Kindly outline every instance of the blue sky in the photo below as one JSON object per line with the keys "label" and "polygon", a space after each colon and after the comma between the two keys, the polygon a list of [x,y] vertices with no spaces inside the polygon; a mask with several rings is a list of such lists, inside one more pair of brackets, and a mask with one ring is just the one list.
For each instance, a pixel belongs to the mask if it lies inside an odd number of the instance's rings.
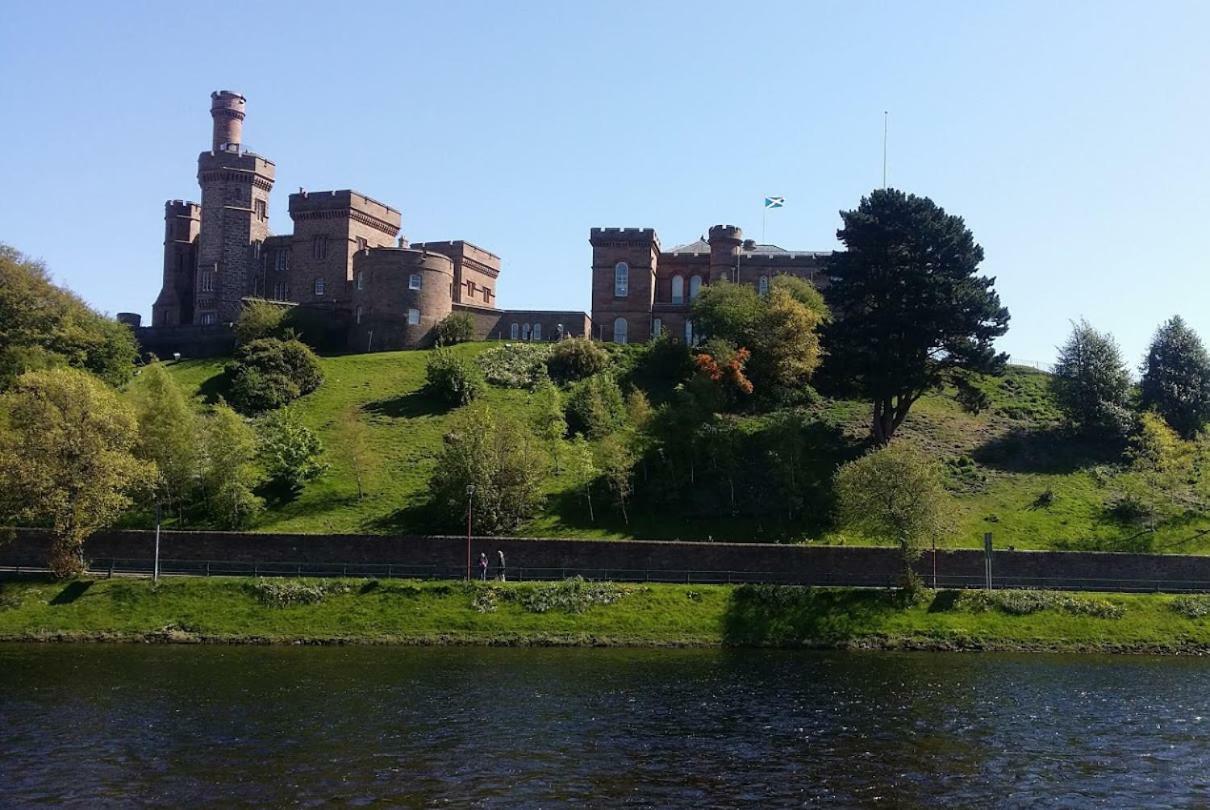
{"label": "blue sky", "polygon": [[1049,362],[1076,317],[1114,333],[1134,365],[1159,321],[1180,312],[1209,339],[1210,46],[1210,3],[1017,2],[813,3],[363,2],[355,3],[241,3],[186,7],[167,3],[7,3],[0,24],[0,239],[46,261],[57,277],[103,311],[149,311],[160,280],[163,200],[198,197],[195,158],[209,143],[208,93],[224,87],[248,96],[245,144],[278,164],[270,224],[278,232],[290,231],[285,199],[291,190],[352,187],[401,209],[411,240],[465,238],[504,257],[499,303],[504,307],[589,308],[590,226],[654,226],[666,246],[691,241],[714,223],[735,223],[759,238],[764,194],[785,195],[786,208],[769,214],[767,240],[790,248],[832,250],[840,211],[881,183],[882,111],[890,110],[889,182],[963,215],[987,253],[986,265],[1014,319],[1001,346],[1022,361]]}

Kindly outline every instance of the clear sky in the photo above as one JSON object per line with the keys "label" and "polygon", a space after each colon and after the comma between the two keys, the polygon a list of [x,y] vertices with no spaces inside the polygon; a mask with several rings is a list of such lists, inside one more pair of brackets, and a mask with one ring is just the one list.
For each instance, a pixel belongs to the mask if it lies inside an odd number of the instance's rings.
{"label": "clear sky", "polygon": [[798,249],[832,250],[841,210],[881,183],[883,110],[890,111],[889,184],[931,198],[965,219],[986,251],[986,266],[1013,318],[1002,347],[1019,360],[1048,363],[1076,317],[1114,333],[1134,365],[1159,321],[1180,312],[1210,340],[1210,161],[1210,2],[805,2],[767,3],[641,2],[210,3],[8,2],[0,17],[0,239],[48,262],[55,276],[102,310],[149,312],[160,283],[164,200],[197,197],[196,157],[210,142],[209,91],[232,88],[248,96],[244,143],[278,165],[269,223],[277,233],[291,230],[285,204],[290,191],[352,187],[402,210],[405,234],[412,240],[466,239],[502,255],[501,307],[589,309],[589,227],[654,226],[666,247],[695,239],[713,223],[733,223],[760,238],[763,195],[785,195],[786,208],[768,214],[767,241]]}

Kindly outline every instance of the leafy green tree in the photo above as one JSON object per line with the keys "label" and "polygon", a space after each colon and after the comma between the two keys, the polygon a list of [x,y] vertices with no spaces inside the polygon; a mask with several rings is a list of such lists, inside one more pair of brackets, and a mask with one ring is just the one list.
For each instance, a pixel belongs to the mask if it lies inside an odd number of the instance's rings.
{"label": "leafy green tree", "polygon": [[10,246],[0,243],[0,390],[24,372],[66,365],[92,372],[111,385],[123,385],[132,375],[138,350],[132,331],[124,325],[96,313],[74,294],[53,284],[43,264],[25,256]]}
{"label": "leafy green tree", "polygon": [[475,530],[487,534],[504,534],[514,531],[540,509],[543,499],[541,491],[545,476],[545,467],[535,438],[527,426],[506,411],[495,411],[478,402],[459,414],[451,430],[446,436],[429,484],[433,505],[448,529],[464,527],[468,502],[467,487],[474,486],[472,523]]}
{"label": "leafy green tree", "polygon": [[133,498],[150,488],[156,476],[155,464],[139,460],[133,453],[139,438],[137,421],[133,409],[95,377],[78,370],[63,368],[24,373],[0,399],[0,512],[16,519],[50,523],[54,537],[49,565],[57,577],[81,573],[84,567],[82,552],[87,537],[109,525],[133,504]]}
{"label": "leafy green tree", "polygon": [[955,368],[993,372],[1002,368],[1007,356],[994,352],[993,340],[1006,332],[1010,315],[993,290],[994,278],[976,275],[984,254],[961,217],[948,214],[930,199],[882,188],[862,199],[857,209],[841,212],[843,227],[836,233],[847,249],[831,256],[829,300],[837,317],[825,331],[833,377],[846,380],[873,405],[871,436],[881,445],[889,441],[916,401],[925,393],[940,386],[948,370]]}
{"label": "leafy green tree", "polygon": [[200,475],[200,453],[196,415],[172,375],[157,360],[142,370],[130,392],[138,423],[138,441],[135,451],[138,457],[154,463],[158,471],[155,490],[157,500],[179,515],[196,490]]}
{"label": "leafy green tree", "polygon": [[1210,419],[1210,356],[1198,335],[1177,315],[1159,327],[1152,341],[1143,365],[1141,387],[1142,405],[1146,408],[1154,408],[1183,438],[1192,438]]}
{"label": "leafy green tree", "polygon": [[264,300],[254,299],[245,303],[234,325],[236,340],[240,345],[266,338],[284,338],[287,308]]}
{"label": "leafy green tree", "polygon": [[550,454],[553,467],[556,474],[561,474],[562,451],[567,430],[567,425],[564,415],[562,400],[559,389],[548,379],[541,381],[534,392],[534,431],[541,442],[545,444]]}
{"label": "leafy green tree", "polygon": [[457,356],[447,349],[438,348],[433,350],[426,364],[426,382],[424,390],[430,395],[447,405],[453,407],[467,404],[482,395],[485,385],[482,375],[477,366]]}
{"label": "leafy green tree", "polygon": [[627,505],[633,493],[633,475],[636,459],[630,444],[624,435],[612,434],[604,438],[597,444],[595,452],[595,466],[600,472],[613,498],[615,506],[620,509],[625,524],[629,524]]}
{"label": "leafy green tree", "polygon": [[919,579],[912,570],[912,564],[919,558],[924,541],[944,535],[952,528],[952,504],[944,488],[941,469],[924,453],[902,442],[894,442],[842,466],[837,475],[836,485],[841,523],[874,538],[891,540],[899,547],[904,568],[904,590],[914,591],[919,587]]}
{"label": "leafy green tree", "polygon": [[263,507],[263,502],[253,491],[259,476],[254,460],[257,452],[256,434],[243,418],[228,406],[219,404],[203,422],[202,441],[204,460],[202,485],[208,514],[213,524],[220,528],[235,529],[246,527]]}
{"label": "leafy green tree", "polygon": [[291,497],[296,496],[306,483],[319,477],[327,470],[328,465],[322,461],[324,447],[318,436],[303,424],[289,408],[282,408],[261,418],[257,426],[258,456],[266,476],[266,483],[270,490]]}
{"label": "leafy green tree", "polygon": [[612,375],[601,373],[576,383],[570,390],[566,405],[568,427],[574,432],[582,433],[591,439],[599,439],[621,428],[625,419],[625,408],[622,393]]}
{"label": "leafy green tree", "polygon": [[547,360],[547,369],[551,378],[561,383],[572,382],[590,377],[605,370],[610,363],[610,356],[599,344],[588,338],[578,337],[564,340],[555,344]]}
{"label": "leafy green tree", "polygon": [[474,321],[469,313],[461,312],[454,312],[444,318],[435,328],[435,341],[437,346],[449,346],[470,341],[474,338]]}
{"label": "leafy green tree", "polygon": [[1073,324],[1072,334],[1060,349],[1058,359],[1053,371],[1052,386],[1058,406],[1072,424],[1085,431],[1104,431],[1116,437],[1124,437],[1131,424],[1129,409],[1130,381],[1128,372],[1117,344],[1111,335],[1097,331],[1085,321]]}
{"label": "leafy green tree", "polygon": [[232,404],[242,412],[252,414],[277,408],[317,389],[324,379],[318,359],[307,345],[296,339],[261,338],[240,346],[226,369]]}
{"label": "leafy green tree", "polygon": [[599,475],[591,445],[582,435],[576,435],[570,442],[567,454],[565,473],[570,480],[571,487],[577,491],[582,492],[588,509],[590,521],[595,521],[592,497],[592,485]]}

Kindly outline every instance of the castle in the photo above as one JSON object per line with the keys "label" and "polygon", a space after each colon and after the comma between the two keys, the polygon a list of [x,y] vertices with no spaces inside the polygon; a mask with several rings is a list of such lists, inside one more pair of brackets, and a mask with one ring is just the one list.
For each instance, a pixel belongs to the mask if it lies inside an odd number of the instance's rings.
{"label": "castle", "polygon": [[653,228],[591,228],[592,252],[592,315],[574,311],[502,310],[495,306],[502,261],[496,255],[465,240],[411,243],[401,236],[401,212],[354,190],[304,191],[288,196],[293,233],[273,235],[269,226],[269,197],[275,181],[275,163],[243,147],[246,98],[227,90],[211,93],[212,144],[197,160],[201,203],[172,199],[165,204],[163,286],[153,306],[152,326],[139,328],[139,315],[124,313],[118,317],[134,327],[145,350],[160,354],[214,355],[230,351],[233,341],[231,326],[246,301],[255,298],[314,311],[348,351],[377,351],[431,345],[434,327],[454,311],[470,315],[476,339],[545,340],[584,335],[620,343],[648,341],[665,333],[695,343],[689,309],[703,285],[722,280],[751,284],[764,294],[775,274],[789,273],[822,286],[825,252],[794,252],[744,239],[739,227],[718,224],[698,241],[663,251]]}

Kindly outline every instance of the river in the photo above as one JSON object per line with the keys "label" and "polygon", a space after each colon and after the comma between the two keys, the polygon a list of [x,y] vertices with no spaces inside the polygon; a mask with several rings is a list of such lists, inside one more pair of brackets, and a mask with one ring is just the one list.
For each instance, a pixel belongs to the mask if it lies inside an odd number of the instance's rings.
{"label": "river", "polygon": [[818,653],[798,651],[76,645],[0,645],[0,805],[209,806],[351,804],[537,806],[583,803],[593,806],[728,806],[754,801],[768,804],[1137,806],[1210,802],[1210,661],[1176,658],[975,654]]}

